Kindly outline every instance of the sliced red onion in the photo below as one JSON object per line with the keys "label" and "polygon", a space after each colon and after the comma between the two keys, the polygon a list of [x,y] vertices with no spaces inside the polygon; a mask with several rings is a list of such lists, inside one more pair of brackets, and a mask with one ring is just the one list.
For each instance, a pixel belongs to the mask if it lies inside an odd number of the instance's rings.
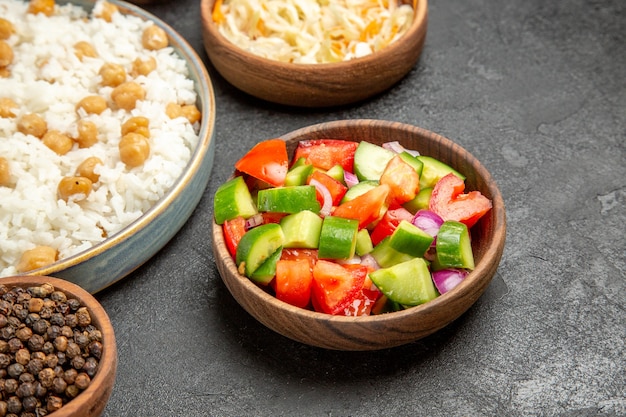
{"label": "sliced red onion", "polygon": [[320,215],[325,217],[331,215],[332,203],[333,203],[331,194],[327,187],[315,179],[311,179],[310,184],[314,186],[321,194],[323,199],[323,203],[322,207],[320,211]]}
{"label": "sliced red onion", "polygon": [[354,255],[353,257],[349,259],[345,259],[337,260],[337,263],[346,265],[355,264],[357,265],[361,263],[361,257]]}
{"label": "sliced red onion", "polygon": [[366,255],[361,256],[361,265],[368,267],[369,270],[376,270],[380,269],[380,266],[373,256],[369,254],[364,254]]}
{"label": "sliced red onion", "polygon": [[344,170],[344,181],[347,187],[350,188],[357,184],[359,182],[358,178],[355,174],[348,171]]}
{"label": "sliced red onion", "polygon": [[263,216],[261,213],[257,213],[246,220],[245,224],[245,228],[248,229],[261,225],[263,222]]}
{"label": "sliced red onion", "polygon": [[439,215],[431,211],[427,210],[418,210],[414,217],[413,216],[412,224],[416,226],[430,235],[436,237],[440,228],[444,221]]}
{"label": "sliced red onion", "polygon": [[403,152],[407,152],[413,156],[419,156],[419,152],[414,150],[411,150],[407,149],[397,141],[390,141],[392,142],[387,142],[382,144],[382,147],[393,152],[398,154]]}
{"label": "sliced red onion", "polygon": [[469,273],[467,270],[455,269],[443,269],[445,270],[436,271],[432,273],[432,278],[435,285],[440,294],[443,294],[451,290],[457,286]]}

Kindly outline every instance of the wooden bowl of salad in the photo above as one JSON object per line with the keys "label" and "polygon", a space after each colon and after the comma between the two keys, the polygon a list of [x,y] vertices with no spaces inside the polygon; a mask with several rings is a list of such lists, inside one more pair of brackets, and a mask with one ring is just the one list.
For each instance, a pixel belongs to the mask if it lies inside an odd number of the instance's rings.
{"label": "wooden bowl of salad", "polygon": [[466,150],[447,138],[415,126],[395,122],[375,120],[348,120],[323,123],[303,128],[274,139],[262,140],[236,162],[233,176],[217,189],[214,200],[213,247],[218,269],[227,288],[242,307],[264,325],[289,338],[306,344],[328,349],[352,351],[375,350],[406,344],[427,336],[448,325],[470,308],[486,289],[497,269],[505,245],[506,223],[504,203],[498,187],[485,167]]}
{"label": "wooden bowl of salad", "polygon": [[[350,104],[361,101],[385,91],[402,79],[416,64],[421,54],[427,31],[427,0],[402,0],[383,6],[373,0],[358,6],[342,1],[322,5],[312,0],[297,3],[291,0],[269,3],[265,1],[248,3],[244,0],[201,0],[201,9],[204,46],[212,64],[225,79],[239,89],[255,97],[279,104],[303,107],[326,107]],[[346,17],[339,22],[338,16]]]}

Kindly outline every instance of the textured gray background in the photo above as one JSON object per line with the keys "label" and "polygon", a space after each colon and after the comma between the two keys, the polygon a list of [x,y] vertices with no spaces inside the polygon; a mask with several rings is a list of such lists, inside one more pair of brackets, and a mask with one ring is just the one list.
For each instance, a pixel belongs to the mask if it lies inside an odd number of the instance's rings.
{"label": "textured gray background", "polygon": [[[113,320],[119,347],[119,373],[105,416],[411,416],[626,416],[626,281],[626,3],[622,0],[431,0],[429,30],[421,61],[396,87],[362,104],[329,110],[300,110],[272,105],[244,95],[225,82],[210,65],[202,46],[198,0],[179,0],[147,8],[179,31],[203,58],[213,79],[217,103],[216,156],[212,179],[197,209],[182,230],[158,255],[130,276],[97,295]],[[220,280],[211,251],[210,232],[213,192],[228,177],[236,160],[255,143],[317,122],[349,118],[380,118],[414,124],[449,137],[473,153],[491,171],[505,198],[508,217],[507,243],[499,270],[483,297],[456,322],[432,336],[407,346],[378,352],[346,353],[321,350],[295,343],[263,327],[237,305]]]}

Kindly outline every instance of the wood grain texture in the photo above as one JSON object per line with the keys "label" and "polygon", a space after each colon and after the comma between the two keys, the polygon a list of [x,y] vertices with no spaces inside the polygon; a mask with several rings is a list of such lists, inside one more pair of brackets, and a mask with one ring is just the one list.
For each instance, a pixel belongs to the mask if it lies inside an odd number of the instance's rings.
{"label": "wood grain texture", "polygon": [[274,103],[303,107],[326,107],[342,105],[358,102],[387,90],[405,76],[414,66],[420,57],[426,37],[428,15],[427,0],[418,0],[414,21],[408,32],[395,42],[379,51],[366,57],[338,63],[320,64],[301,64],[285,63],[260,57],[237,47],[220,34],[211,16],[215,0],[201,0],[201,9],[204,46],[211,62],[222,76],[234,86],[251,95]]}
{"label": "wood grain texture", "polygon": [[225,244],[222,228],[213,222],[213,249],[218,270],[227,288],[243,308],[264,325],[285,336],[303,343],[328,349],[351,351],[375,350],[397,346],[417,340],[433,333],[455,320],[475,303],[490,283],[496,271],[503,252],[506,234],[506,219],[504,202],[497,186],[484,166],[470,153],[452,141],[434,133],[414,126],[393,122],[374,120],[349,120],[323,123],[297,130],[281,137],[286,141],[291,156],[299,140],[328,138],[355,140],[363,140],[378,144],[397,140],[404,146],[443,161],[466,175],[466,189],[479,191],[492,200],[493,207],[472,229],[472,242],[476,267],[455,289],[427,303],[403,311],[368,317],[346,317],[332,316],[294,307],[280,301],[260,288],[247,278],[239,274]]}
{"label": "wood grain texture", "polygon": [[88,292],[79,286],[68,281],[47,276],[15,276],[13,277],[0,278],[0,284],[4,284],[9,288],[20,286],[25,288],[50,283],[58,290],[62,291],[68,296],[80,300],[82,306],[86,306],[90,313],[92,322],[102,333],[103,352],[99,362],[98,369],[88,388],[57,411],[53,413],[54,417],[96,417],[102,414],[112,392],[116,375],[118,359],[116,342],[113,328],[107,313],[97,300]]}

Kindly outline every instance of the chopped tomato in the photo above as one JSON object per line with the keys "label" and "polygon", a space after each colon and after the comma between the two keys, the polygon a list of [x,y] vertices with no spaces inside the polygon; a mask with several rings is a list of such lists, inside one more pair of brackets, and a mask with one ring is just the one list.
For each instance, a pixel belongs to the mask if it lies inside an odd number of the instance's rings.
{"label": "chopped tomato", "polygon": [[262,212],[260,214],[262,218],[262,222],[263,224],[274,223],[280,223],[281,219],[286,216],[286,213],[268,212]]}
{"label": "chopped tomato", "polygon": [[333,139],[315,139],[300,141],[295,151],[293,160],[296,161],[303,156],[307,163],[324,170],[328,170],[334,166],[340,164],[346,171],[353,172],[354,154],[358,145],[357,142]]}
{"label": "chopped tomato", "polygon": [[310,304],[313,275],[312,270],[312,262],[308,259],[297,259],[295,260],[279,260],[276,265],[276,275],[274,281],[274,287],[277,298],[289,304],[302,308],[306,308]]}
{"label": "chopped tomato", "polygon": [[464,223],[469,229],[487,212],[492,208],[492,202],[478,191],[472,191],[466,194],[463,193],[465,186],[464,181],[452,173],[446,175],[437,182],[434,187],[429,204],[429,209],[437,214],[445,220],[455,220]]}
{"label": "chopped tomato", "polygon": [[355,299],[355,300],[348,308],[346,315],[355,316],[370,315],[373,307],[382,294],[382,293],[375,285],[367,275],[366,277],[363,286],[359,295]]}
{"label": "chopped tomato", "polygon": [[238,244],[242,237],[246,232],[246,221],[243,217],[239,216],[233,219],[224,221],[222,226],[226,245],[232,257],[235,257],[236,252]]}
{"label": "chopped tomato", "polygon": [[322,260],[318,260],[313,269],[312,300],[313,305],[316,310],[329,314],[338,315],[343,315],[350,314],[350,307],[353,303],[362,293],[363,284],[368,272],[367,267],[353,264],[347,265],[338,264],[334,262]]}
{"label": "chopped tomato", "polygon": [[380,184],[387,184],[391,187],[390,196],[391,199],[398,204],[402,204],[413,199],[419,191],[419,176],[414,168],[404,161],[400,156],[396,155],[389,161],[382,174],[380,180]]}
{"label": "chopped tomato", "polygon": [[291,260],[306,259],[311,261],[311,265],[314,265],[318,258],[318,249],[290,248],[283,248],[281,256],[281,260]]}
{"label": "chopped tomato", "polygon": [[264,182],[276,186],[283,186],[288,168],[288,158],[285,141],[279,139],[270,139],[257,144],[234,165],[236,169]]}
{"label": "chopped tomato", "polygon": [[[310,183],[311,179],[315,179],[323,185],[328,189],[330,193],[332,198],[332,202],[334,206],[338,205],[348,189],[345,185],[323,172],[318,170],[314,170],[307,180],[307,183]],[[320,205],[323,206],[323,198],[318,191],[318,200],[320,201]]]}
{"label": "chopped tomato", "polygon": [[370,236],[373,244],[376,245],[382,241],[386,237],[392,234],[402,220],[412,221],[414,215],[402,206],[397,206],[386,211],[383,217],[376,225],[372,231]]}
{"label": "chopped tomato", "polygon": [[387,200],[390,191],[390,187],[386,184],[381,184],[359,196],[340,205],[333,211],[333,216],[359,220],[359,228],[366,227],[383,216],[388,207]]}

